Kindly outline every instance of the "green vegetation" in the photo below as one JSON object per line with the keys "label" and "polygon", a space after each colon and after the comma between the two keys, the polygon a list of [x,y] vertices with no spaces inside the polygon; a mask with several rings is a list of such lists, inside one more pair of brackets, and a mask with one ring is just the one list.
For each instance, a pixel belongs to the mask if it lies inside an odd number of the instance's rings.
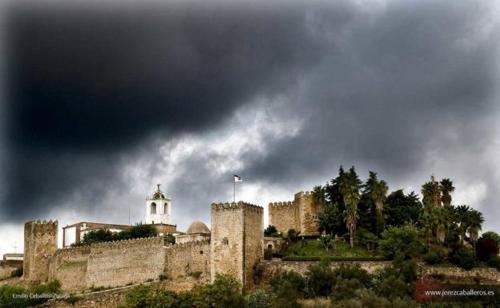
{"label": "green vegetation", "polygon": [[11,272],[10,277],[21,277],[23,274],[23,268],[21,267],[22,268],[17,268]]}
{"label": "green vegetation", "polygon": [[41,304],[47,301],[49,297],[60,293],[61,285],[59,281],[55,280],[48,283],[33,286],[29,288],[19,285],[6,285],[0,286],[0,307],[11,308],[30,307]]}
{"label": "green vegetation", "polygon": [[137,224],[129,229],[119,232],[112,232],[109,230],[97,230],[91,231],[85,234],[81,242],[77,244],[73,244],[73,246],[78,246],[89,245],[93,243],[102,242],[122,240],[140,238],[151,237],[159,235],[153,225]]}
{"label": "green vegetation", "polygon": [[232,276],[218,275],[212,284],[199,285],[189,292],[179,293],[175,293],[171,291],[154,289],[153,287],[141,285],[134,288],[127,292],[126,297],[126,303],[128,307],[201,307],[242,307],[246,301],[241,293],[241,286]]}
{"label": "green vegetation", "polygon": [[284,258],[291,257],[316,257],[353,258],[366,258],[379,257],[376,253],[360,247],[355,247],[351,248],[350,245],[343,241],[334,241],[331,248],[325,249],[324,243],[319,239],[315,239],[313,240],[308,240],[293,242],[290,244],[288,248],[283,254]]}

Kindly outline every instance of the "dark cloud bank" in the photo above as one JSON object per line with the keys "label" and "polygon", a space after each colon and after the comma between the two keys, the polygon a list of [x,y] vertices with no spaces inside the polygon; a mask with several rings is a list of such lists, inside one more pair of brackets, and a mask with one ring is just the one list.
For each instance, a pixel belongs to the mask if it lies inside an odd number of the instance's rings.
{"label": "dark cloud bank", "polygon": [[[406,181],[423,170],[427,174],[439,171],[426,164],[429,152],[440,156],[435,159],[452,160],[451,150],[459,152],[477,166],[473,175],[467,166],[463,173],[492,182],[487,170],[488,163],[474,160],[480,150],[498,135],[492,128],[498,48],[495,38],[500,32],[489,5],[475,2],[400,1],[362,5],[340,0],[334,4],[286,5],[197,4],[51,5],[11,5],[7,12],[8,80],[6,183],[0,216],[6,221],[17,221],[36,216],[69,200],[76,193],[86,196],[84,212],[98,208],[107,191],[118,187],[125,190],[128,185],[120,175],[121,168],[139,157],[156,156],[155,147],[185,133],[201,135],[225,126],[236,111],[262,98],[284,97],[291,102],[282,109],[271,107],[272,112],[290,114],[302,119],[301,129],[295,137],[271,142],[264,155],[245,154],[246,166],[237,172],[265,184],[295,188],[336,169],[341,164],[356,164],[362,171],[377,170],[395,184]],[[223,189],[217,186],[223,176],[214,176],[205,164],[206,157],[194,157],[188,160],[187,174],[195,175],[181,180],[168,189],[174,192],[184,213],[207,205],[207,200],[219,199]],[[487,213],[495,213],[492,204],[484,207]],[[491,191],[485,202],[494,202]],[[456,161],[456,169],[465,164]]]}

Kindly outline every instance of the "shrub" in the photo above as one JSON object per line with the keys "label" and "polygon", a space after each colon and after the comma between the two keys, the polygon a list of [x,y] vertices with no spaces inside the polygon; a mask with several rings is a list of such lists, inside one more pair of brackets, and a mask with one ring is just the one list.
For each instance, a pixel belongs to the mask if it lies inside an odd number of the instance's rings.
{"label": "shrub", "polygon": [[[12,308],[23,307],[30,307],[38,305],[45,302],[50,298],[34,298],[29,296],[29,294],[55,294],[60,293],[60,289],[61,285],[59,281],[55,280],[48,283],[34,286],[29,289],[19,285],[6,285],[0,286],[0,307]],[[22,298],[23,295],[28,297],[26,298]],[[15,297],[17,294],[17,298]]]}
{"label": "shrub", "polygon": [[500,235],[498,233],[491,231],[483,233],[481,237],[485,239],[492,239],[497,242],[497,243],[500,247]]}
{"label": "shrub", "polygon": [[400,254],[403,258],[408,259],[415,256],[418,256],[422,250],[423,246],[418,237],[418,231],[415,226],[411,225],[405,225],[401,227],[392,227],[386,230],[382,234],[382,238],[379,242],[379,249],[384,256],[388,258],[393,258]]}
{"label": "shrub", "polygon": [[299,298],[303,297],[303,291],[305,286],[305,282],[304,278],[300,275],[292,271],[286,271],[288,272],[283,272],[276,275],[270,281],[272,290],[276,296],[272,304],[272,307],[300,307],[297,301]]}
{"label": "shrub", "polygon": [[297,241],[299,236],[299,232],[298,232],[294,229],[289,229],[287,233],[287,239],[291,242],[295,242]]}
{"label": "shrub", "polygon": [[335,274],[327,262],[320,262],[322,263],[310,265],[305,275],[306,277],[306,286],[305,291],[309,297],[328,297],[331,293],[335,278]]}
{"label": "shrub", "polygon": [[498,256],[493,256],[487,261],[488,266],[493,267],[494,267],[499,270],[500,270],[500,257]]}
{"label": "shrub", "polygon": [[280,235],[280,234],[274,225],[269,225],[264,231],[264,236],[269,237],[279,237]]}
{"label": "shrub", "polygon": [[222,307],[242,307],[244,304],[244,299],[241,293],[241,285],[234,277],[227,275],[217,274],[213,283],[201,286],[194,291],[195,301],[195,306]]}
{"label": "shrub", "polygon": [[265,308],[270,306],[272,302],[276,300],[275,295],[266,291],[263,289],[256,289],[255,291],[249,294],[245,297],[246,306],[244,307],[253,308]]}
{"label": "shrub", "polygon": [[463,248],[461,249],[460,249],[453,255],[451,259],[452,263],[453,263],[467,270],[468,270],[472,269],[475,265],[475,261],[473,256],[472,253],[467,250]]}
{"label": "shrub", "polygon": [[17,268],[10,273],[10,277],[21,277],[23,274],[23,268]]}
{"label": "shrub", "polygon": [[447,253],[444,249],[436,247],[432,247],[423,258],[426,263],[430,265],[439,264],[444,262],[446,257]]}
{"label": "shrub", "polygon": [[356,279],[366,287],[369,287],[373,278],[367,271],[361,268],[359,264],[353,265],[344,265],[343,263],[340,267],[334,270],[334,274],[337,279]]}
{"label": "shrub", "polygon": [[335,286],[333,288],[331,292],[331,301],[334,302],[342,300],[354,298],[356,294],[356,291],[364,288],[364,286],[359,280],[354,278],[350,279],[345,279],[341,278],[336,280]]}
{"label": "shrub", "polygon": [[399,308],[418,307],[417,303],[411,299],[401,299],[399,298],[389,299],[379,296],[372,291],[363,289],[356,292],[357,297],[352,299],[335,302],[332,303],[334,307],[353,308],[361,308],[359,307],[368,308]]}
{"label": "shrub", "polygon": [[476,257],[478,260],[486,262],[490,259],[490,257],[498,255],[499,249],[497,242],[493,239],[485,238],[481,238],[477,241],[476,246]]}

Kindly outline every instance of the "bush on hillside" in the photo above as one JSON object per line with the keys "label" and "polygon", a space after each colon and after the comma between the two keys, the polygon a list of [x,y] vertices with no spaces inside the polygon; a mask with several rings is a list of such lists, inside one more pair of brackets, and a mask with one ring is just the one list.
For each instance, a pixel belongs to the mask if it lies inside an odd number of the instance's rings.
{"label": "bush on hillside", "polygon": [[418,231],[416,227],[412,225],[406,225],[399,227],[392,227],[386,230],[382,234],[382,239],[379,240],[379,250],[386,258],[394,258],[398,255],[401,255],[404,259],[408,259],[420,255],[423,248],[423,246],[418,237]]}
{"label": "bush on hillside", "polygon": [[476,246],[476,258],[481,261],[485,262],[489,260],[492,256],[497,256],[499,251],[499,248],[497,243],[495,240],[487,238],[481,238],[477,241]]}
{"label": "bush on hillside", "polygon": [[306,284],[305,291],[308,296],[312,298],[317,297],[327,297],[331,294],[335,279],[335,273],[330,267],[328,262],[322,262],[320,263],[311,265],[305,274],[306,278]]}
{"label": "bush on hillside", "polygon": [[462,267],[464,269],[469,270],[473,268],[476,264],[473,254],[468,250],[461,248],[463,249],[459,249],[453,256],[452,255],[451,262],[458,266]]}

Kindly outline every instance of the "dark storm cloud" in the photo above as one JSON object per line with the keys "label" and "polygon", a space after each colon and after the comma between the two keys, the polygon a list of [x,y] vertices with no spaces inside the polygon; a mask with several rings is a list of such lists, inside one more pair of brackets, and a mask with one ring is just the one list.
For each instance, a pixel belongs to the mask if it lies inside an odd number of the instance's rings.
{"label": "dark storm cloud", "polygon": [[23,216],[15,213],[17,197],[29,188],[31,197],[27,205],[34,214],[56,201],[58,196],[78,189],[83,190],[102,175],[112,178],[118,164],[114,160],[128,154],[151,137],[169,138],[181,132],[195,132],[215,126],[239,106],[256,96],[275,95],[294,82],[295,72],[315,62],[323,48],[304,26],[306,16],[301,9],[270,9],[257,5],[238,5],[146,4],[74,4],[23,3],[9,6],[7,31],[9,54],[9,120],[7,129],[9,138],[8,187],[4,210],[9,216]]}
{"label": "dark storm cloud", "polygon": [[[25,219],[26,212],[16,213],[20,195],[29,190],[31,199],[23,201],[33,217],[77,193],[88,194],[86,208],[96,208],[108,189],[118,187],[125,192],[130,185],[120,175],[121,168],[136,158],[157,156],[157,146],[187,132],[203,137],[209,132],[224,129],[233,113],[261,98],[272,100],[279,95],[289,102],[283,108],[270,107],[270,113],[301,119],[298,135],[281,139],[268,134],[265,153],[251,151],[240,154],[245,163],[239,172],[253,181],[293,189],[308,189],[302,186],[319,177],[326,179],[342,164],[356,164],[363,172],[373,168],[394,183],[406,180],[420,170],[432,173],[425,164],[428,152],[434,148],[445,154],[446,132],[454,131],[461,138],[452,142],[455,151],[466,152],[479,147],[493,138],[485,115],[493,112],[494,64],[497,52],[498,25],[491,18],[491,6],[475,2],[397,1],[378,4],[361,4],[348,1],[329,3],[263,5],[209,4],[87,5],[13,6],[9,12],[9,53],[11,96],[9,112],[8,194],[2,210],[8,218]],[[207,163],[218,153],[193,153],[183,161],[185,173],[168,188],[176,196],[182,215],[196,215],[190,210],[226,196],[225,174],[215,173]],[[152,163],[146,172],[157,176],[156,164]]]}

